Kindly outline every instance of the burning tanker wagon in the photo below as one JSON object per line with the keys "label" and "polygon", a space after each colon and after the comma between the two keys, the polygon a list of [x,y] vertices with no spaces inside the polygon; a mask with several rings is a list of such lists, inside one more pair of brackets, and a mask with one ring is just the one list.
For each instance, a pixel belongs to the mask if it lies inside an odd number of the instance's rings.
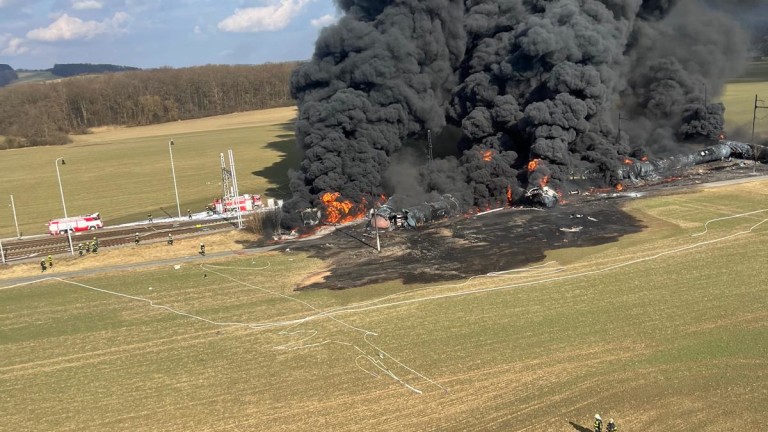
{"label": "burning tanker wagon", "polygon": [[[311,60],[298,66],[291,79],[292,94],[297,100],[296,140],[304,156],[299,167],[289,173],[292,198],[285,203],[282,223],[291,228],[302,226],[305,209],[322,209],[314,213],[318,222],[333,222],[338,204],[350,209],[345,214],[363,218],[372,204],[384,196],[408,198],[419,205],[383,205],[376,217],[396,224],[409,221],[405,211],[417,222],[433,212],[442,213],[441,206],[483,210],[514,204],[533,204],[548,207],[558,203],[558,192],[569,189],[575,173],[589,173],[593,187],[614,186],[646,169],[664,170],[653,162],[623,165],[634,153],[660,157],[689,153],[680,146],[690,142],[715,143],[724,126],[722,103],[708,103],[706,93],[718,94],[729,77],[739,74],[747,61],[747,37],[728,12],[747,13],[760,2],[734,2],[723,0],[430,0],[335,0],[343,15],[338,22],[321,31]],[[432,157],[432,135],[436,137],[437,157]]]}
{"label": "burning tanker wagon", "polygon": [[398,208],[398,197],[393,197],[375,211],[372,216],[371,221],[371,226],[382,229],[389,229],[397,227],[402,228],[415,228],[421,225],[462,213],[462,207],[459,201],[449,194],[444,194],[438,201],[429,202],[406,208]]}

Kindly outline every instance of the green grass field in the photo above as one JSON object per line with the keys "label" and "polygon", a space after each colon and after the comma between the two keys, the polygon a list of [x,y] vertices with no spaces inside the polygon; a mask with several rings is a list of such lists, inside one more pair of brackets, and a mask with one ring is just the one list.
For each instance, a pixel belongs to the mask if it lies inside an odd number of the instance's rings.
{"label": "green grass field", "polygon": [[762,82],[768,80],[768,61],[754,61],[748,65],[742,76],[732,80],[734,82]]}
{"label": "green grass field", "polygon": [[[768,102],[768,81],[762,82],[753,82],[731,83],[727,84],[720,101],[724,103],[726,107],[726,129],[731,135],[735,130],[740,129],[742,135],[750,136],[756,95],[764,101]],[[768,110],[758,110],[755,130],[757,136],[768,137]],[[768,106],[768,103],[760,105]]]}
{"label": "green grass field", "polygon": [[[92,277],[69,282],[52,281],[0,289],[0,396],[1,430],[164,430],[327,430],[584,431],[595,412],[616,419],[621,430],[760,430],[768,409],[768,276],[760,266],[767,258],[768,222],[749,232],[768,212],[711,223],[706,234],[699,236],[707,220],[765,208],[766,182],[631,202],[628,210],[647,224],[649,230],[603,246],[552,252],[542,267],[526,272],[439,286],[407,286],[391,283],[344,291],[292,292],[296,283],[322,268],[322,262],[294,253],[261,254],[204,268],[192,265],[139,273]],[[154,308],[142,299],[228,325],[218,325]],[[132,299],[94,290],[89,287],[137,297]],[[232,323],[259,323],[252,329]]]}
{"label": "green grass field", "polygon": [[[13,194],[20,231],[25,235],[47,233],[47,220],[64,216],[55,166],[56,158],[63,157],[66,163],[59,169],[68,216],[100,211],[107,225],[142,220],[151,212],[156,218],[177,213],[168,142],[174,139],[173,154],[179,198],[182,214],[189,208],[194,212],[202,211],[205,205],[221,195],[220,153],[224,153],[228,165],[227,150],[233,149],[240,193],[256,193],[282,199],[287,193],[287,169],[298,166],[298,156],[292,133],[293,108],[286,108],[252,113],[236,114],[244,120],[224,128],[217,128],[217,119],[205,119],[105,132],[79,138],[75,143],[57,147],[42,147],[3,151],[0,155],[0,200],[5,203],[0,211],[0,238],[16,237],[10,198]],[[269,116],[271,121],[260,122],[260,116]],[[201,131],[198,124],[205,124],[207,129]],[[224,116],[220,122],[226,122],[231,116]]]}

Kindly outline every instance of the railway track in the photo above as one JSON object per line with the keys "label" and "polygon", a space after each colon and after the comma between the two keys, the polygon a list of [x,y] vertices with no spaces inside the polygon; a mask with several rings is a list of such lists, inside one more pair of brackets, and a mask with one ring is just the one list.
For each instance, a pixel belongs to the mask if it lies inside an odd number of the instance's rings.
{"label": "railway track", "polygon": [[[207,234],[212,232],[232,229],[236,228],[236,223],[225,218],[221,219],[199,220],[175,222],[162,222],[124,227],[106,228],[72,234],[73,248],[77,254],[78,244],[82,243],[84,245],[97,237],[99,244],[99,249],[121,246],[135,243],[135,234],[139,234],[141,242],[165,241],[169,233],[176,237],[191,235]],[[20,239],[4,240],[2,244],[5,261],[11,262],[40,257],[70,253],[68,238],[65,234],[54,236],[38,236],[26,239]]]}

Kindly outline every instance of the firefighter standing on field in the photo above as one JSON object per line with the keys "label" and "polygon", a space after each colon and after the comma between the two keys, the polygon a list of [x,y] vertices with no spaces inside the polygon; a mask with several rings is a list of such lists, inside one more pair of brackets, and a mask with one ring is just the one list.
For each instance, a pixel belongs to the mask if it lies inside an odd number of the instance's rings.
{"label": "firefighter standing on field", "polygon": [[602,432],[602,425],[603,423],[601,418],[599,414],[597,414],[595,415],[594,426],[594,431],[597,432]]}
{"label": "firefighter standing on field", "polygon": [[204,243],[200,243],[200,251],[199,253],[203,256],[205,256],[205,247]]}
{"label": "firefighter standing on field", "polygon": [[48,267],[51,269],[53,269],[53,260],[51,255],[48,255],[47,259],[48,263]]}
{"label": "firefighter standing on field", "polygon": [[153,223],[153,219],[151,213],[149,213],[147,217],[148,219],[148,221],[149,223]]}
{"label": "firefighter standing on field", "polygon": [[173,244],[173,238],[171,233],[169,233],[168,236],[167,244],[170,246],[174,245]]}
{"label": "firefighter standing on field", "polygon": [[41,272],[43,273],[45,272],[47,268],[46,266],[46,262],[44,258],[43,258],[40,263],[41,268]]}
{"label": "firefighter standing on field", "polygon": [[96,238],[95,240],[91,241],[91,246],[93,253],[97,253],[98,249],[98,241]]}
{"label": "firefighter standing on field", "polygon": [[606,429],[607,432],[613,432],[618,431],[618,429],[614,422],[615,421],[611,418],[607,424]]}
{"label": "firefighter standing on field", "polygon": [[78,245],[78,253],[80,257],[82,257],[84,252],[83,249],[83,245],[84,244],[80,243]]}
{"label": "firefighter standing on field", "polygon": [[190,209],[187,209],[188,220],[189,219],[191,220],[192,219],[192,215]]}
{"label": "firefighter standing on field", "polygon": [[137,234],[136,232],[134,241],[136,246],[138,246],[140,241],[140,238],[138,232]]}

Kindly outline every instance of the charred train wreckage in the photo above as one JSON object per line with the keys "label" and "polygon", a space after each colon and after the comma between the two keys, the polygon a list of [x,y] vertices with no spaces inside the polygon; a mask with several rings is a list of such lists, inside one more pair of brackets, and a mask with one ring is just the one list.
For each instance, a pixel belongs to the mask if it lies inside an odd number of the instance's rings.
{"label": "charred train wreckage", "polygon": [[651,161],[641,161],[623,165],[616,174],[619,180],[628,180],[634,183],[646,180],[654,180],[672,171],[712,162],[734,158],[754,161],[763,163],[768,162],[768,148],[762,146],[730,140],[722,140],[717,144],[686,155],[668,157]]}
{"label": "charred train wreckage", "polygon": [[[414,205],[409,205],[405,199],[396,195],[391,197],[375,208],[340,200],[339,194],[326,194],[323,200],[325,208],[308,208],[301,211],[300,216],[305,227],[327,224],[342,223],[369,217],[371,226],[380,229],[413,229],[433,222],[463,214],[472,211],[457,198],[450,194],[443,194]],[[763,163],[768,163],[768,147],[729,140],[721,140],[716,144],[688,154],[650,160],[635,161],[628,159],[613,175],[617,186],[627,182],[637,185],[662,179],[676,171],[707,163],[726,160],[733,158]],[[551,208],[557,206],[561,201],[561,195],[553,187],[543,184],[529,189],[520,199],[511,204],[525,206]],[[596,173],[585,173],[578,177],[587,180],[604,175]]]}
{"label": "charred train wreckage", "polygon": [[413,228],[439,220],[456,215],[461,214],[462,210],[462,206],[458,200],[449,194],[444,194],[437,201],[428,202],[405,208],[398,207],[398,199],[396,196],[391,198],[384,204],[373,212],[371,223],[374,227],[382,229],[399,228]]}

